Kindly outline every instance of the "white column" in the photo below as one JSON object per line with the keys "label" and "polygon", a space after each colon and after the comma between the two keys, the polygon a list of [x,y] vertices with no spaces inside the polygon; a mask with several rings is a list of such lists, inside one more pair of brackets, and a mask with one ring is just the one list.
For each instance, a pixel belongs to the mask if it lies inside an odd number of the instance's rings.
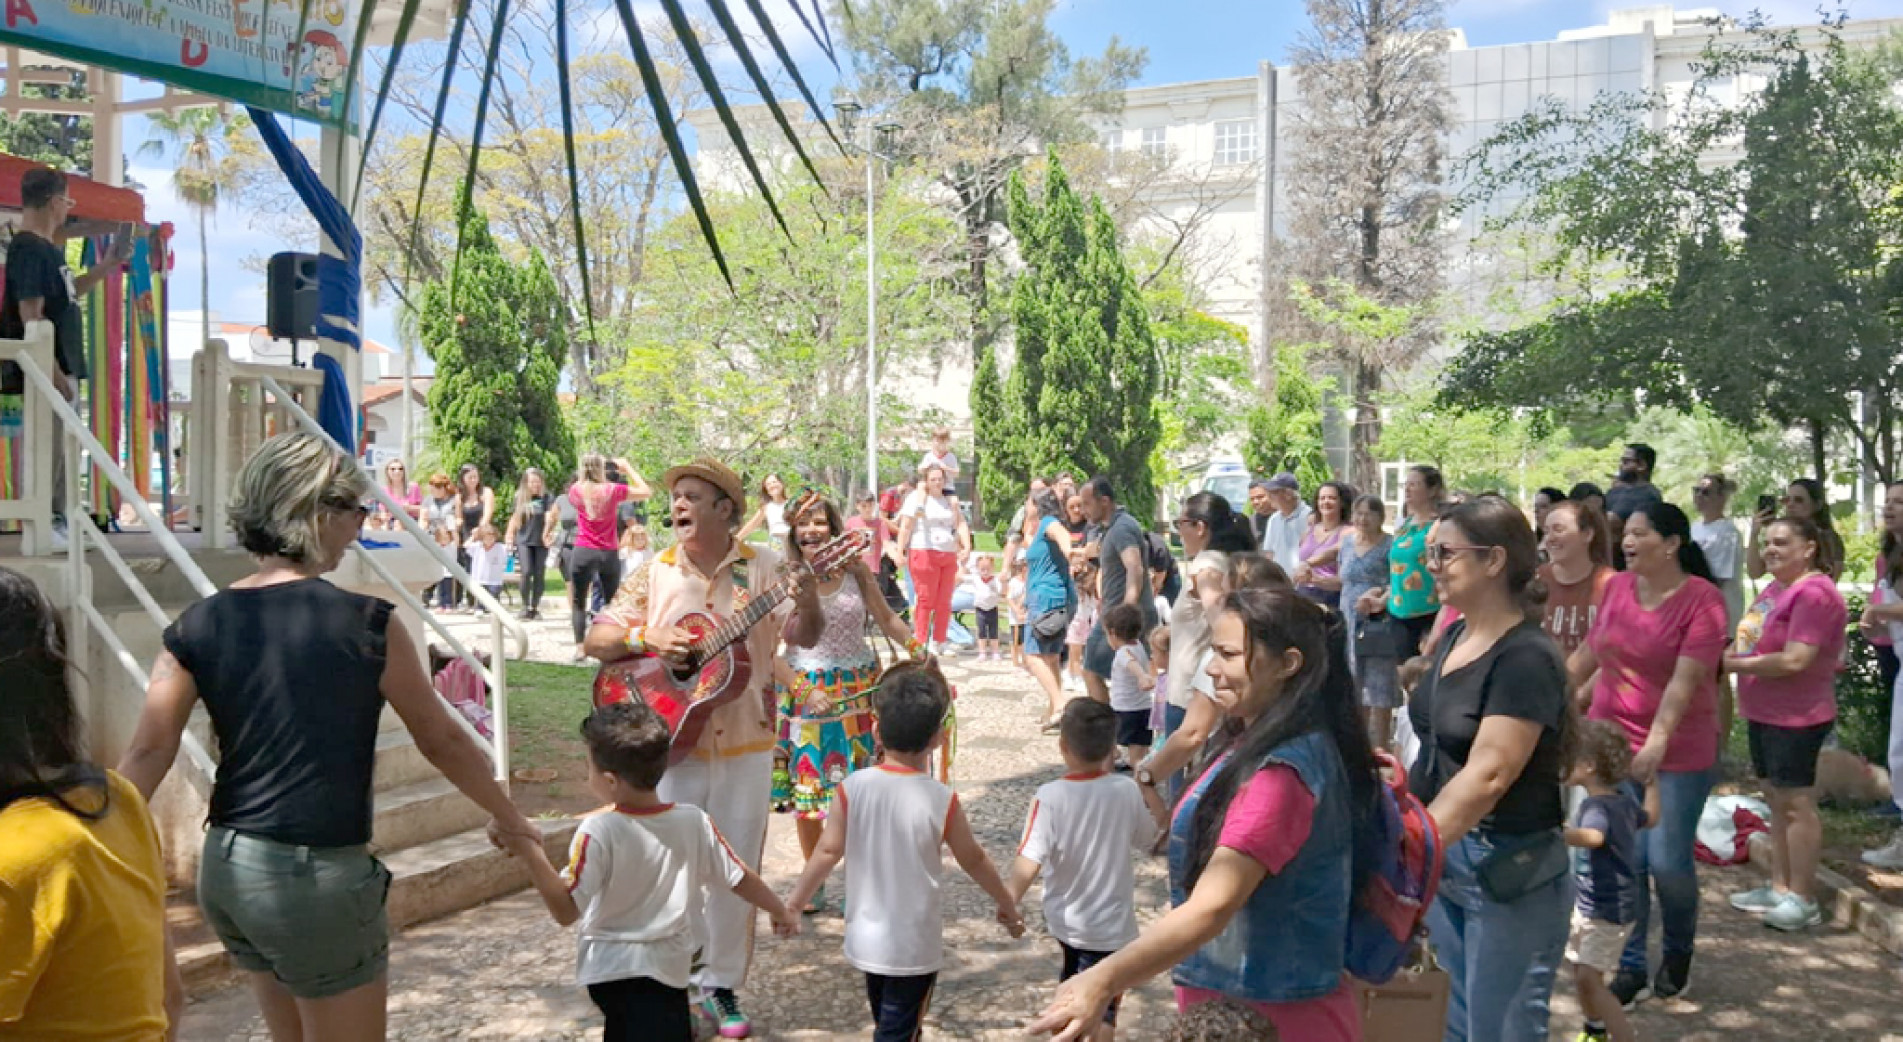
{"label": "white column", "polygon": [[92,180],[110,186],[122,186],[124,161],[122,115],[117,111],[122,89],[122,76],[117,73],[93,67],[86,72],[94,110]]}

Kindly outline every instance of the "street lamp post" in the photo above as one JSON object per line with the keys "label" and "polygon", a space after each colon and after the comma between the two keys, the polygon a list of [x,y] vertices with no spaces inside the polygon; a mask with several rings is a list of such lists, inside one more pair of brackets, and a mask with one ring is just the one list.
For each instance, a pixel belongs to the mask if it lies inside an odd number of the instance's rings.
{"label": "street lamp post", "polygon": [[[875,216],[875,166],[877,160],[891,158],[878,150],[879,139],[900,129],[900,124],[887,121],[861,128],[857,120],[864,108],[857,101],[849,98],[836,102],[836,110],[849,148],[865,157],[867,323],[865,361],[867,428],[866,453],[867,493],[878,494],[878,441],[876,339],[877,298]],[[861,129],[865,132],[863,142],[856,132]]]}

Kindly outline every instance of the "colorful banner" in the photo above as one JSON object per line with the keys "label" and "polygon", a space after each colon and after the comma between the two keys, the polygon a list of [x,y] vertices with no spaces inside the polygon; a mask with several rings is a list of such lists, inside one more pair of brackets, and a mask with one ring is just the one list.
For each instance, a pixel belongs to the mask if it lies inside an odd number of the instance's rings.
{"label": "colorful banner", "polygon": [[359,5],[346,0],[58,0],[5,0],[0,42],[99,66],[258,107],[339,126],[349,126],[344,97],[351,77],[348,66]]}

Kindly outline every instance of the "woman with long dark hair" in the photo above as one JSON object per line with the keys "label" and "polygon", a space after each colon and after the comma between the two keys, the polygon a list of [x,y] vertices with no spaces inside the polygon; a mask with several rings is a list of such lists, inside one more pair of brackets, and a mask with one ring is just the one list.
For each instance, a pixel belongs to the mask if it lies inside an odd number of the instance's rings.
{"label": "woman with long dark hair", "polygon": [[1842,538],[1835,530],[1825,489],[1821,482],[1812,478],[1797,478],[1790,482],[1781,499],[1781,509],[1775,508],[1754,513],[1746,542],[1745,569],[1753,580],[1760,580],[1769,572],[1761,552],[1761,537],[1764,529],[1780,516],[1808,521],[1820,528],[1820,554],[1818,559],[1821,569],[1834,580],[1841,574],[1845,558],[1845,549]]}
{"label": "woman with long dark hair", "polygon": [[[822,834],[825,816],[837,787],[850,773],[871,765],[874,751],[873,718],[870,702],[862,697],[878,678],[879,659],[867,638],[869,626],[877,626],[889,641],[918,653],[921,649],[881,595],[875,574],[856,556],[844,571],[816,584],[825,624],[819,641],[810,648],[787,644],[778,666],[780,733],[773,783],[774,810],[796,814],[796,828],[803,856],[809,859]],[[834,503],[823,499],[799,517],[785,517],[789,529],[784,547],[788,562],[801,562],[847,530]],[[823,887],[803,911],[816,912],[824,907]]]}
{"label": "woman with long dark hair", "polygon": [[1438,650],[1409,701],[1410,724],[1423,743],[1409,776],[1411,790],[1428,804],[1447,849],[1444,875],[1427,923],[1452,985],[1447,1040],[1545,1041],[1553,984],[1568,937],[1574,890],[1563,834],[1562,782],[1567,770],[1568,700],[1563,659],[1540,623],[1540,589],[1535,582],[1538,553],[1532,529],[1517,505],[1487,494],[1455,506],[1437,523],[1424,554],[1445,604],[1461,613],[1439,640]]}
{"label": "woman with long dark hair", "polygon": [[1789,932],[1820,924],[1824,916],[1815,896],[1815,877],[1823,836],[1815,789],[1818,757],[1837,717],[1834,683],[1845,649],[1847,609],[1834,581],[1820,570],[1820,530],[1808,520],[1781,518],[1766,528],[1762,557],[1774,581],[1764,589],[1740,622],[1734,648],[1724,656],[1726,669],[1737,676],[1738,711],[1747,720],[1753,773],[1762,780],[1771,809],[1772,868],[1770,885],[1731,895],[1730,904],[1739,910],[1762,913],[1764,925]]}
{"label": "woman with long dark hair", "polygon": [[1611,539],[1605,515],[1589,503],[1564,500],[1547,513],[1543,546],[1546,560],[1537,574],[1547,590],[1542,623],[1564,654],[1569,655],[1586,639],[1604,594],[1605,587],[1613,575]]}
{"label": "woman with long dark hair", "polygon": [[1357,878],[1354,851],[1375,810],[1380,781],[1347,676],[1334,652],[1342,637],[1329,611],[1285,588],[1240,590],[1230,594],[1213,625],[1211,671],[1241,730],[1177,804],[1168,837],[1172,909],[1119,952],[1065,982],[1029,1031],[1055,1033],[1057,1040],[1088,1039],[1112,997],[1172,967],[1179,1009],[1227,998],[1267,1017],[1285,1038],[1316,1042],[1342,1042],[1361,1038],[1358,1010],[1343,970],[1347,928]]}
{"label": "woman with long dark hair", "polygon": [[1213,698],[1214,681],[1207,670],[1211,622],[1229,592],[1225,574],[1231,554],[1254,552],[1256,545],[1252,525],[1219,494],[1203,490],[1189,496],[1174,523],[1188,564],[1189,588],[1174,602],[1168,622],[1170,635],[1164,738],[1145,760],[1135,766],[1134,775],[1159,818],[1164,804],[1154,796],[1158,787],[1171,782],[1169,797],[1173,798],[1177,773],[1204,745],[1223,715]]}
{"label": "woman with long dark hair", "polygon": [[787,539],[791,528],[791,520],[784,515],[789,504],[789,489],[778,474],[768,474],[760,483],[761,506],[742,526],[734,538],[743,541],[754,532],[765,528],[770,543],[777,544]]}
{"label": "woman with long dark hair", "polygon": [[[1878,588],[1884,591],[1882,599],[1872,598],[1860,619],[1860,627],[1866,636],[1878,630],[1885,630],[1895,644],[1903,639],[1903,481],[1888,486],[1882,512],[1883,536],[1880,555],[1876,567]],[[1895,669],[1891,665],[1886,676],[1891,685],[1892,701],[1887,760],[1891,774],[1892,799],[1899,811],[1903,811],[1903,683],[1899,682]],[[1862,854],[1864,863],[1886,870],[1903,869],[1903,827],[1884,846]]]}
{"label": "woman with long dark hair", "polygon": [[[1023,538],[1026,567],[1025,614],[1025,649],[1027,668],[1047,694],[1048,706],[1038,725],[1049,734],[1057,729],[1064,699],[1059,669],[1070,617],[1077,605],[1077,592],[1070,572],[1069,557],[1073,546],[1070,534],[1062,520],[1063,504],[1055,490],[1045,488],[1030,494],[1031,517],[1026,520]],[[1041,633],[1039,619],[1045,620]]]}
{"label": "woman with long dark hair", "polygon": [[[474,463],[465,463],[458,470],[456,482],[456,497],[459,526],[456,555],[458,564],[466,571],[470,568],[471,556],[467,547],[476,537],[481,528],[492,523],[495,507],[495,491],[482,481],[480,469]],[[474,592],[458,588],[456,592],[457,602],[472,608],[478,606]]]}
{"label": "woman with long dark hair", "polygon": [[1338,562],[1343,537],[1348,531],[1350,512],[1356,494],[1352,487],[1340,481],[1328,481],[1318,487],[1312,516],[1299,544],[1298,561],[1289,568],[1290,577],[1299,592],[1320,604],[1333,605],[1337,600],[1342,585]]}
{"label": "woman with long dark hair", "polygon": [[0,1036],[39,1039],[92,1038],[157,1042],[173,1031],[184,1000],[168,950],[164,910],[166,884],[158,837],[144,800],[128,780],[89,761],[80,713],[67,683],[68,665],[62,618],[30,579],[0,567],[0,895],[0,957]]}
{"label": "woman with long dark hair", "polygon": [[[1717,697],[1719,666],[1728,638],[1726,609],[1683,510],[1666,502],[1631,514],[1622,535],[1627,568],[1609,582],[1587,640],[1569,659],[1569,671],[1576,688],[1592,679],[1589,717],[1620,724],[1634,750],[1631,768],[1633,790],[1656,780],[1663,809],[1659,823],[1640,834],[1637,922],[1610,988],[1624,1005],[1651,996],[1671,998],[1683,992],[1688,982],[1697,927],[1698,889],[1694,852],[1696,824],[1712,785],[1719,744]],[[1656,976],[1648,974],[1647,926],[1652,890],[1657,892],[1662,927],[1661,962]]]}

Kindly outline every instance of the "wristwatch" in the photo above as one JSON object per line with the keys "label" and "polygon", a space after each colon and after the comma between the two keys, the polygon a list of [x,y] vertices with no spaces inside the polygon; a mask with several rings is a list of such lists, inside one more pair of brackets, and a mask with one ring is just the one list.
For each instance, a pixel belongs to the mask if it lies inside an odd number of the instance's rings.
{"label": "wristwatch", "polygon": [[1139,764],[1133,771],[1134,777],[1138,784],[1147,788],[1154,788],[1156,784],[1153,773],[1148,766]]}

